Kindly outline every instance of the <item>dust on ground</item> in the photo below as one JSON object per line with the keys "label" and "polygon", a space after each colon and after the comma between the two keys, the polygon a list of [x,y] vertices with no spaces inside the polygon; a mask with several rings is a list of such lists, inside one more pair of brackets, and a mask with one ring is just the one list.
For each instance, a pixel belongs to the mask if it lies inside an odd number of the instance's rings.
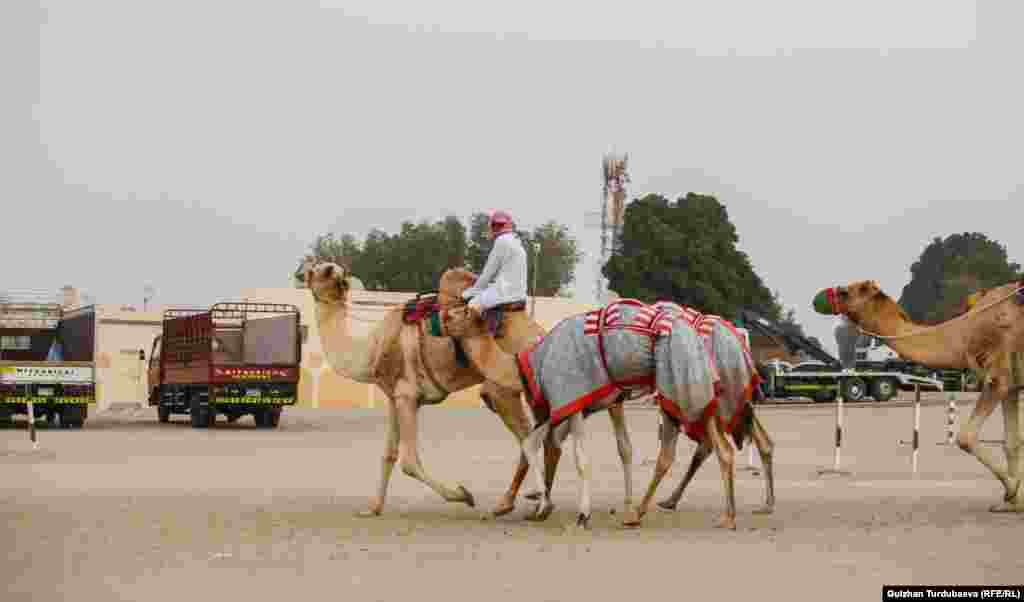
{"label": "dust on ground", "polygon": [[[594,475],[594,516],[590,532],[574,530],[578,479],[570,449],[563,455],[553,496],[557,509],[547,523],[530,523],[521,518],[533,503],[521,498],[514,513],[495,520],[486,517],[512,477],[518,451],[497,417],[486,410],[431,407],[420,410],[421,454],[430,474],[447,482],[464,484],[476,496],[477,508],[447,503],[396,468],[383,517],[356,518],[377,486],[386,417],[381,410],[286,410],[278,430],[256,430],[250,418],[208,430],[192,430],[183,416],[159,425],[153,410],[100,413],[78,431],[39,429],[40,451],[32,451],[24,424],[0,430],[1,515],[5,601],[92,600],[398,600],[407,599],[559,601],[704,594],[731,599],[769,594],[796,600],[877,600],[883,584],[1018,583],[1024,572],[1024,516],[988,513],[1003,491],[985,468],[957,448],[944,446],[946,410],[941,401],[922,407],[919,473],[913,476],[910,461],[913,409],[899,404],[865,404],[846,408],[841,467],[849,476],[820,476],[833,463],[834,417],[832,404],[760,408],[761,419],[776,442],[776,513],[767,517],[750,513],[763,500],[763,477],[748,470],[747,448],[738,453],[737,476],[738,531],[727,532],[712,527],[724,501],[715,458],[703,466],[675,512],[654,511],[639,531],[618,528],[624,489],[610,421],[602,413],[587,420]],[[626,413],[634,445],[634,490],[639,499],[650,478],[657,449],[655,412],[635,408]],[[677,463],[656,497],[665,498],[683,474],[695,445],[684,438],[678,448]],[[983,428],[983,439],[1002,440],[1002,415],[997,411]]]}

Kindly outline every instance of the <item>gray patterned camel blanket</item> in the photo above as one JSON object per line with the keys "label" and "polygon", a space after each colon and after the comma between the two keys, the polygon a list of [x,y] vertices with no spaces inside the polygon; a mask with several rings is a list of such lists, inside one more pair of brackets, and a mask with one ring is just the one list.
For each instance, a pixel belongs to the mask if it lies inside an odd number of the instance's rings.
{"label": "gray patterned camel blanket", "polygon": [[621,299],[602,308],[564,319],[529,349],[518,354],[517,359],[530,407],[547,412],[553,425],[600,402],[627,390],[654,390],[664,408],[680,422],[680,428],[697,441],[701,436],[706,417],[716,412],[718,378],[706,347],[696,329],[680,317],[631,299]]}
{"label": "gray patterned camel blanket", "polygon": [[717,315],[704,314],[693,308],[665,301],[660,301],[651,306],[656,309],[679,317],[695,328],[704,342],[721,384],[716,394],[719,399],[717,411],[721,426],[726,433],[732,433],[745,414],[746,405],[759,396],[763,379],[757,370],[749,347],[733,323]]}

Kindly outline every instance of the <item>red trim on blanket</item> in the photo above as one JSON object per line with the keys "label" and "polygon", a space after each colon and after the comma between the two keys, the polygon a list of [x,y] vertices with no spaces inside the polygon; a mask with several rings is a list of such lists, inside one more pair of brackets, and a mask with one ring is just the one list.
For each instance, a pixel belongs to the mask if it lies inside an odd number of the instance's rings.
{"label": "red trim on blanket", "polygon": [[615,392],[618,387],[613,384],[609,383],[591,392],[562,407],[556,412],[552,413],[550,420],[552,426],[556,425],[563,419],[585,409],[585,408]]}
{"label": "red trim on blanket", "polygon": [[527,397],[527,401],[532,408],[550,410],[550,403],[543,395],[537,383],[531,366],[529,362],[529,358],[532,347],[531,349],[525,350],[517,354],[516,358],[523,376],[527,382],[529,389],[529,394]]}

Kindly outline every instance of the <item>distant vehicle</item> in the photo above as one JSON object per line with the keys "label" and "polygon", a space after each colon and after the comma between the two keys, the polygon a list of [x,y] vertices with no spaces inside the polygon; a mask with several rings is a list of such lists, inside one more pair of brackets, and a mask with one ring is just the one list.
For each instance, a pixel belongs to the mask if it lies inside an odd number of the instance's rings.
{"label": "distant vehicle", "polygon": [[218,414],[224,414],[230,423],[245,415],[252,415],[258,428],[277,428],[284,407],[294,405],[297,400],[302,340],[299,309],[293,305],[245,302],[216,303],[208,310],[167,310],[164,314],[161,334],[154,341],[149,363],[150,405],[157,405],[159,422],[168,422],[172,414],[188,414],[193,428],[213,427]]}
{"label": "distant vehicle", "polygon": [[787,370],[783,361],[769,365],[766,393],[773,398],[809,397],[818,402],[833,401],[840,393],[846,401],[861,401],[869,397],[879,401],[888,401],[901,390],[912,390],[916,387],[926,390],[944,390],[944,383],[936,375],[931,378],[912,373],[893,370],[862,370],[859,365],[855,370],[843,370],[840,361],[808,338],[788,332],[776,324],[748,310],[742,310],[743,325],[761,331],[767,336],[782,343],[793,353],[801,352],[818,359],[801,362]]}
{"label": "distant vehicle", "polygon": [[0,420],[8,420],[18,414],[28,415],[29,401],[35,417],[44,417],[52,424],[59,423],[62,428],[82,428],[87,418],[89,405],[95,404],[95,380],[94,359],[95,337],[95,310],[92,306],[66,312],[59,303],[33,300],[18,301],[9,295],[0,305]]}

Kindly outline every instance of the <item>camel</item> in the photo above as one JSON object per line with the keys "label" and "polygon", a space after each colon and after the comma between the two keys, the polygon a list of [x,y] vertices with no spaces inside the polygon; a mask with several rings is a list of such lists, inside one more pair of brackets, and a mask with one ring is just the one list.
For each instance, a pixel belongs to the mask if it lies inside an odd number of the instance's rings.
{"label": "camel", "polygon": [[[813,305],[816,312],[827,315],[844,314],[866,334],[884,339],[901,357],[932,368],[971,369],[976,371],[983,388],[970,417],[962,426],[957,439],[960,448],[978,459],[1002,483],[1005,493],[1003,501],[990,507],[991,512],[1024,512],[1024,495],[1022,491],[1022,443],[1024,435],[1018,404],[1019,393],[1024,387],[1024,282],[1012,283],[976,292],[965,313],[948,321],[930,326],[915,324],[901,307],[880,289],[877,281],[865,280],[821,290],[814,298]],[[998,465],[989,450],[978,445],[978,435],[985,421],[1001,401],[1004,418],[1006,468]]]}
{"label": "camel", "polygon": [[[400,458],[402,472],[424,483],[447,501],[475,506],[474,497],[462,484],[451,486],[434,479],[427,472],[419,456],[418,445],[417,411],[419,406],[440,403],[452,392],[484,383],[481,393],[488,405],[502,420],[518,441],[522,441],[529,431],[529,422],[518,391],[511,393],[492,383],[485,383],[482,374],[469,365],[463,367],[456,362],[454,341],[446,337],[428,335],[423,320],[412,324],[403,323],[403,307],[392,308],[367,338],[352,337],[349,327],[349,275],[346,269],[334,263],[313,264],[307,261],[303,269],[305,282],[315,301],[315,315],[326,362],[335,372],[354,381],[377,385],[388,397],[388,428],[377,492],[360,516],[370,517],[382,514],[388,485],[395,464]],[[520,460],[509,488],[491,514],[500,516],[513,510],[516,497],[530,465],[521,453]],[[516,334],[506,337],[507,343],[513,350],[526,345],[523,333],[529,330],[511,318]],[[449,281],[465,279],[460,271],[446,276],[444,285],[450,288]]]}
{"label": "camel", "polygon": [[[721,379],[721,390],[719,397],[729,400],[731,405],[737,405],[742,402],[750,402],[760,391],[758,386],[761,379],[746,343],[732,324],[715,316],[702,316],[693,310],[668,302],[654,303],[655,308],[670,311],[691,321],[710,327],[710,336],[705,340],[711,347],[715,367]],[[774,445],[769,435],[753,411],[753,406],[749,406],[750,439],[758,450],[765,478],[765,503],[753,511],[756,514],[771,514],[774,510],[774,484],[772,462]],[[700,442],[693,455],[687,471],[680,483],[670,496],[657,504],[664,510],[672,511],[676,509],[686,488],[704,461],[713,452],[708,440],[704,439]],[[666,474],[674,462],[678,429],[669,427],[663,420],[659,432],[663,457],[660,453],[655,470],[659,480]]]}
{"label": "camel", "polygon": [[[622,391],[657,388],[664,426],[662,430],[659,466],[639,508],[632,506],[629,465],[623,463],[626,490],[624,527],[636,527],[649,508],[660,480],[671,465],[679,430],[683,428],[704,447],[715,451],[719,459],[727,507],[717,526],[736,529],[733,477],[733,451],[725,437],[731,433],[739,446],[754,424],[751,406],[743,400],[732,408],[715,397],[715,369],[695,327],[669,312],[660,312],[634,300],[619,300],[604,308],[565,319],[528,351],[512,356],[500,349],[467,311],[460,318],[453,309],[447,317],[448,332],[459,337],[469,356],[488,380],[510,389],[523,390],[529,401],[537,425],[522,445],[543,495],[532,516],[539,521],[547,517],[553,508],[539,468],[539,453],[542,442],[560,447],[569,434],[573,435],[576,466],[581,481],[576,525],[588,529],[591,515],[589,460],[585,451],[584,416],[621,404]],[[770,465],[770,440],[758,434],[759,444]],[[580,397],[547,400],[550,393],[560,394],[584,392]],[[624,421],[620,426],[614,421],[617,439],[628,441]],[[601,332],[595,347],[586,336]],[[672,392],[672,400],[661,394],[662,390]],[[771,507],[774,495],[769,495],[766,507]],[[633,328],[642,321],[644,328]]]}

